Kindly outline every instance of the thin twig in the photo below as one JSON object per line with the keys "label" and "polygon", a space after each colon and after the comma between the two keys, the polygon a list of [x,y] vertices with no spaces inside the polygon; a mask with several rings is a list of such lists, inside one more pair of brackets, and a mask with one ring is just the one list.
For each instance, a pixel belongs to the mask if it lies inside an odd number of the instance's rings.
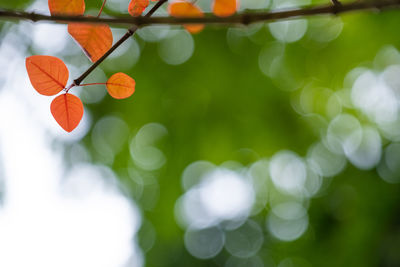
{"label": "thin twig", "polygon": [[217,17],[210,14],[205,14],[205,17],[188,17],[184,18],[164,17],[135,17],[123,16],[119,17],[103,18],[80,16],[56,15],[52,16],[44,15],[32,12],[32,13],[22,11],[0,10],[0,18],[11,18],[21,20],[30,20],[34,22],[41,21],[50,21],[58,23],[83,22],[98,23],[105,23],[111,25],[135,25],[139,27],[152,24],[198,24],[247,24],[264,21],[272,21],[305,16],[328,14],[335,14],[353,11],[364,10],[379,10],[400,7],[400,0],[377,0],[369,2],[356,2],[338,5],[322,5],[285,10],[281,10],[268,12],[258,12],[237,14],[229,17]]}
{"label": "thin twig", "polygon": [[[136,32],[138,28],[138,26],[134,25],[125,33],[125,35],[120,38],[106,53],[89,67],[81,76],[74,80],[74,84],[78,86],[99,64],[103,61],[117,48]],[[148,18],[162,5],[169,0],[159,0],[152,8],[144,17],[144,18]]]}
{"label": "thin twig", "polygon": [[106,0],[103,0],[102,6],[101,7],[97,16],[97,18],[99,18],[102,12],[106,2]]}

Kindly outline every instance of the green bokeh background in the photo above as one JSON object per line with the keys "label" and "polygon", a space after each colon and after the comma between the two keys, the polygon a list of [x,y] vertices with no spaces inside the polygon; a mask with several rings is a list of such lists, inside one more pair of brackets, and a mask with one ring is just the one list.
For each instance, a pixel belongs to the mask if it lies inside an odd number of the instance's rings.
{"label": "green bokeh background", "polygon": [[[105,71],[108,77],[117,72],[125,72],[136,79],[136,91],[133,97],[119,102],[107,95],[102,101],[84,106],[92,115],[93,125],[104,116],[115,115],[123,119],[129,127],[129,136],[133,137],[144,124],[155,122],[164,125],[169,133],[157,144],[166,156],[167,163],[153,175],[157,176],[159,195],[154,207],[146,208],[146,194],[138,198],[135,194],[135,185],[128,176],[128,168],[132,165],[129,150],[129,142],[125,142],[122,151],[118,153],[110,166],[121,181],[125,191],[140,207],[144,220],[153,226],[156,234],[155,244],[144,254],[146,266],[223,266],[230,253],[224,250],[213,259],[201,260],[190,255],[185,248],[183,240],[184,230],[177,225],[174,215],[175,202],[184,192],[181,185],[181,174],[190,163],[200,160],[206,160],[218,165],[229,160],[237,161],[246,166],[262,158],[269,158],[281,150],[291,150],[304,157],[311,145],[320,139],[321,126],[317,117],[303,116],[294,110],[292,103],[298,91],[311,81],[318,86],[328,88],[334,91],[341,90],[346,74],[358,65],[374,68],[373,60],[382,47],[390,45],[399,49],[400,39],[399,29],[400,21],[399,11],[378,12],[357,12],[341,15],[343,30],[335,40],[321,44],[311,40],[306,36],[296,42],[285,45],[285,65],[290,75],[272,79],[263,74],[258,63],[261,50],[276,41],[264,25],[251,37],[243,37],[234,49],[227,43],[227,27],[208,26],[203,32],[194,36],[195,49],[190,59],[181,65],[174,66],[166,64],[158,54],[159,44],[144,41],[139,37],[135,37],[142,48],[139,60],[131,69],[116,68],[112,71]],[[292,242],[283,242],[272,237],[265,228],[265,217],[270,207],[251,218],[264,228],[264,243],[258,254],[266,266],[400,266],[400,188],[398,184],[390,184],[381,179],[375,169],[367,171],[359,170],[350,164],[336,177],[327,179],[324,188],[309,203],[309,227],[303,236]],[[105,163],[94,148],[90,132],[80,141],[90,153],[94,163]],[[30,0],[9,1],[1,0],[0,7],[23,9],[30,5]],[[143,228],[139,233],[139,244],[145,246],[147,237]],[[98,8],[98,1],[86,1],[87,8]],[[71,145],[65,144],[66,155]],[[106,8],[105,13],[117,14]],[[131,60],[126,56],[118,60]],[[90,62],[85,59],[84,63],[89,67]]]}

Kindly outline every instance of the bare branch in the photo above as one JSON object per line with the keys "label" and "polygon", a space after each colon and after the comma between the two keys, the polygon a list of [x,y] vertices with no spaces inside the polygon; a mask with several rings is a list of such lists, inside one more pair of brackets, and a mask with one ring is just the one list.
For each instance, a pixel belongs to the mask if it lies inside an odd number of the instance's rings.
{"label": "bare branch", "polygon": [[138,27],[154,24],[170,24],[174,25],[179,24],[197,23],[206,24],[242,24],[246,25],[252,23],[266,21],[273,21],[306,16],[329,14],[335,14],[353,11],[368,10],[396,9],[400,7],[400,0],[386,0],[380,1],[376,0],[369,2],[356,2],[345,4],[322,5],[266,12],[243,13],[227,17],[217,17],[207,13],[205,17],[199,18],[189,17],[185,18],[163,17],[134,17],[126,16],[106,18],[102,18],[82,16],[57,15],[51,16],[35,13],[20,11],[4,10],[0,10],[0,18],[24,20],[30,20],[34,22],[41,21],[49,21],[59,23],[82,22],[99,23],[103,23],[111,25],[135,25]]}

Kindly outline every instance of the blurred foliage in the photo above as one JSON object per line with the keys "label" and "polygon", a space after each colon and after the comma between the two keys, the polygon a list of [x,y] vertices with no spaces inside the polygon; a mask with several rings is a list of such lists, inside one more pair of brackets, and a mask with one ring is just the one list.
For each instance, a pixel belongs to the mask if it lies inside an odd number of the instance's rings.
{"label": "blurred foliage", "polygon": [[[146,42],[140,35],[134,37],[140,49],[140,57],[134,65],[128,63],[137,59],[127,51],[123,56],[105,61],[102,66],[107,78],[116,72],[125,72],[136,79],[136,91],[133,97],[118,102],[107,95],[99,102],[85,104],[92,118],[92,128],[81,142],[89,152],[93,162],[109,165],[121,179],[123,189],[142,209],[143,223],[138,238],[145,255],[146,266],[225,266],[230,254],[226,249],[210,260],[196,259],[186,251],[183,239],[184,230],[176,222],[174,212],[176,200],[184,193],[181,184],[181,176],[186,167],[194,161],[206,160],[218,165],[228,161],[236,161],[246,167],[263,158],[270,158],[279,150],[292,150],[303,158],[312,144],[320,140],[331,117],[323,114],[325,104],[312,114],[300,114],[293,108],[301,90],[310,84],[316,88],[327,88],[334,92],[343,90],[346,75],[358,65],[380,71],[386,66],[376,65],[375,57],[382,47],[389,45],[398,49],[400,42],[398,31],[400,21],[399,10],[379,13],[357,12],[330,18],[333,24],[342,23],[343,28],[335,39],[321,42],[315,40],[327,29],[322,27],[312,35],[309,25],[319,26],[321,17],[307,18],[308,26],[306,34],[296,42],[278,43],[265,24],[232,28],[208,26],[202,33],[193,36],[194,48],[192,56],[182,64],[169,65],[160,56],[161,42]],[[360,170],[349,163],[343,172],[332,178],[325,178],[320,192],[308,202],[309,224],[307,231],[298,239],[290,242],[280,241],[272,236],[265,227],[265,219],[271,208],[268,203],[263,211],[251,217],[263,228],[264,240],[262,247],[257,254],[265,266],[400,266],[400,189],[399,184],[390,184],[381,179],[374,168],[370,170]],[[144,125],[154,122],[163,125],[168,133],[158,140],[156,146],[165,156],[166,162],[159,170],[143,170],[133,163],[130,152],[131,140]],[[123,122],[114,124],[115,129],[106,127],[100,128],[111,135],[103,139],[113,145],[113,137],[122,141],[114,157],[108,158],[95,147],[99,143],[94,139],[96,123],[108,116],[120,117]],[[260,53],[274,45],[284,50],[282,65],[272,77],[264,74],[259,65]],[[23,0],[12,1],[0,0],[0,7],[25,9],[31,2]],[[355,115],[363,122],[368,122],[367,118],[354,109],[344,107],[342,111]],[[99,1],[86,1],[88,9],[100,7]],[[260,266],[255,263],[238,262],[236,266]],[[89,61],[81,54],[80,64],[89,65]],[[115,10],[105,8],[105,13],[118,14]],[[391,141],[383,138],[384,147]],[[141,183],[134,179],[135,175],[141,177]],[[67,47],[76,45],[70,40]],[[328,101],[323,94],[320,101]],[[66,144],[66,152],[71,144]],[[112,67],[106,65],[112,61]]]}

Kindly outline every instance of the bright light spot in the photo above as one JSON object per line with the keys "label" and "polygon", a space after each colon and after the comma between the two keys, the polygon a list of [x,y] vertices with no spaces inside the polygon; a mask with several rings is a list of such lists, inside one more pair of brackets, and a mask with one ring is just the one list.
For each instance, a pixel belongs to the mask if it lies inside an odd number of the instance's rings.
{"label": "bright light spot", "polygon": [[294,42],[299,40],[303,37],[307,30],[307,20],[303,19],[294,19],[296,20],[281,21],[277,22],[273,22],[268,24],[270,31],[274,38],[280,41],[285,43],[289,43]]}
{"label": "bright light spot", "polygon": [[148,123],[140,128],[136,135],[136,139],[137,145],[142,146],[150,146],[154,145],[168,134],[168,131],[165,126],[159,123]]}
{"label": "bright light spot", "polygon": [[263,232],[259,224],[252,220],[248,220],[242,225],[237,229],[225,232],[225,247],[228,252],[237,257],[242,258],[247,258],[253,256],[258,252],[262,245],[264,241]]}
{"label": "bright light spot", "polygon": [[381,162],[377,168],[377,170],[379,174],[382,179],[389,183],[399,183],[400,181],[400,144],[398,143],[393,143],[386,147],[384,154],[384,158]]}
{"label": "bright light spot", "polygon": [[134,186],[131,194],[137,199],[141,202],[141,208],[144,210],[153,210],[158,201],[160,194],[160,187],[157,178],[158,178],[157,173],[140,170],[132,167],[128,169],[129,175],[132,181]]}
{"label": "bright light spot", "polygon": [[[153,25],[149,26],[146,26],[137,30],[137,34],[145,41],[150,42],[157,42],[167,37],[171,27],[168,25]],[[153,14],[153,18],[155,16],[168,16],[167,11],[163,9],[157,9],[157,11]]]}
{"label": "bright light spot", "polygon": [[217,168],[204,172],[203,166],[211,167],[204,162],[198,162],[190,166],[183,177],[188,177],[189,172],[196,176],[202,175],[198,177],[201,181],[188,180],[191,182],[197,182],[176,203],[175,215],[178,222],[182,227],[203,228],[210,227],[222,222],[231,221],[237,221],[238,223],[225,224],[227,228],[237,228],[250,213],[254,201],[255,195],[251,181],[234,171],[223,168]]}
{"label": "bright light spot", "polygon": [[320,174],[315,170],[312,165],[308,164],[307,165],[307,175],[306,180],[304,186],[304,195],[307,197],[312,197],[317,194],[322,185],[322,178]]}
{"label": "bright light spot", "polygon": [[92,136],[91,140],[94,148],[99,154],[108,164],[112,164],[113,161],[116,154],[121,151],[127,140],[129,132],[129,128],[127,124],[123,120],[118,117],[114,116],[106,116],[98,121],[93,128],[92,132]]}
{"label": "bright light spot", "polygon": [[271,158],[270,165],[270,174],[272,181],[277,188],[282,191],[294,195],[299,195],[303,192],[306,179],[306,167],[302,159],[293,152],[289,151],[281,151],[276,154]]}
{"label": "bright light spot", "polygon": [[321,43],[325,42],[329,42],[337,38],[340,34],[343,28],[343,23],[341,17],[324,17],[316,17],[309,19],[309,29],[307,34],[311,39]]}
{"label": "bright light spot", "polygon": [[194,51],[194,42],[192,37],[190,33],[185,30],[173,30],[175,34],[170,34],[170,36],[162,40],[159,44],[158,51],[160,56],[165,63],[172,65],[178,65],[182,64],[188,60],[192,55]]}
{"label": "bright light spot", "polygon": [[299,238],[308,228],[308,218],[306,210],[303,206],[298,203],[294,202],[290,202],[286,203],[283,203],[273,207],[272,212],[268,214],[267,221],[267,227],[273,236],[281,240],[286,241],[292,241]]}
{"label": "bright light spot", "polygon": [[310,85],[304,87],[301,92],[300,96],[299,103],[300,114],[310,114],[312,113],[319,114],[326,117],[333,117],[337,115],[341,112],[341,104],[339,99],[332,90],[326,88],[322,88],[314,86],[313,84],[308,84]]}
{"label": "bright light spot", "polygon": [[296,90],[300,87],[302,82],[294,74],[293,67],[285,56],[285,45],[279,42],[273,42],[267,44],[261,51],[258,59],[259,65],[260,70],[268,77],[273,78],[272,80],[277,87],[283,90],[291,91]]}
{"label": "bright light spot", "polygon": [[400,100],[400,65],[392,65],[388,67],[383,71],[381,76],[385,84],[389,86],[392,90],[395,95],[398,102],[399,104]]}
{"label": "bright light spot", "polygon": [[379,125],[379,128],[381,132],[382,136],[391,141],[398,142],[400,141],[400,117],[398,117],[397,120],[389,123],[384,123]]}
{"label": "bright light spot", "polygon": [[252,211],[252,215],[258,214],[260,212],[264,209],[268,201],[269,191],[269,164],[267,160],[260,160],[251,165],[249,171],[250,177],[251,177],[255,193],[256,193],[255,203],[253,205]]}
{"label": "bright light spot", "polygon": [[275,77],[277,72],[280,67],[282,59],[284,55],[285,49],[284,45],[281,44],[277,42],[273,43],[270,43],[261,50],[259,57],[259,67],[262,72],[267,76],[271,77]]}
{"label": "bright light spot", "polygon": [[[368,71],[368,69],[364,67],[356,67],[348,72],[345,77],[343,83],[344,91],[348,92],[347,91],[347,89],[351,89],[358,78],[360,76],[366,72]],[[351,102],[351,98],[347,96],[346,97],[346,101],[342,101],[345,102],[345,107],[353,107],[352,103]]]}
{"label": "bright light spot", "polygon": [[1,117],[0,129],[1,149],[4,156],[5,192],[4,203],[0,212],[0,249],[2,253],[0,260],[0,266],[83,266],[96,266],[113,267],[122,266],[134,258],[131,266],[140,266],[142,259],[132,240],[140,224],[140,216],[132,203],[118,191],[114,175],[110,170],[90,165],[77,165],[69,172],[70,176],[62,180],[62,172],[65,167],[60,156],[52,152],[49,137],[39,125],[21,97],[16,97],[14,90],[1,90],[0,112],[14,115]]}
{"label": "bright light spot", "polygon": [[203,12],[211,12],[211,9],[213,0],[203,0],[201,1],[196,1],[196,3],[195,4],[199,6]]}
{"label": "bright light spot", "polygon": [[107,8],[108,8],[118,13],[123,14],[125,13],[126,15],[128,12],[128,7],[127,9],[128,3],[126,0],[114,0],[112,1],[108,1],[107,4]]}
{"label": "bright light spot", "polygon": [[242,0],[240,1],[239,10],[241,11],[247,9],[264,9],[268,7],[270,3],[270,0]]}
{"label": "bright light spot", "polygon": [[[376,69],[382,69],[386,67],[391,65],[400,64],[400,53],[394,46],[388,45],[381,48],[375,57],[374,61],[374,65]],[[398,75],[397,77],[397,81],[399,79]]]}
{"label": "bright light spot", "polygon": [[211,215],[204,205],[201,200],[200,192],[199,188],[195,187],[190,190],[183,195],[176,203],[175,210],[175,217],[180,226],[184,228],[191,227],[191,228],[200,229],[205,228],[216,225],[219,222],[217,217]]}
{"label": "bright light spot", "polygon": [[[21,72],[21,63],[25,67],[24,57],[24,53],[26,49],[27,45],[24,40],[29,40],[30,35],[24,36],[25,34],[21,33],[22,27],[14,25],[10,26],[7,22],[3,24],[2,31],[0,46],[0,66],[7,66],[6,68],[4,67],[0,73],[0,84],[7,81],[9,82],[13,80],[9,79],[17,72]],[[27,27],[25,28],[31,31],[31,25],[27,24],[19,23]],[[25,79],[19,79],[19,83]],[[26,75],[26,71],[25,71],[24,75]]]}
{"label": "bright light spot", "polygon": [[327,130],[326,144],[330,151],[339,154],[346,153],[344,154],[349,154],[356,150],[361,143],[362,135],[362,128],[360,122],[354,116],[347,114],[340,114],[333,119],[330,123]]}
{"label": "bright light spot", "polygon": [[[64,50],[66,45],[69,38],[65,25],[55,24],[50,24],[47,23],[43,24],[34,25],[32,37],[33,44],[33,48],[37,54],[55,54],[60,53]],[[53,38],[49,38],[50,35]]]}
{"label": "bright light spot", "polygon": [[[267,24],[271,33],[275,39],[285,43],[289,43],[294,42],[299,40],[303,37],[307,30],[308,21],[305,19],[293,19],[293,20],[274,22]],[[275,10],[278,9],[282,9],[293,8],[304,5],[307,5],[311,2],[308,0],[274,0],[271,7]]]}
{"label": "bright light spot", "polygon": [[217,169],[205,176],[204,179],[200,185],[200,195],[201,201],[206,209],[213,216],[222,220],[231,220],[247,216],[254,202],[254,191],[251,183],[237,173],[226,169]]}
{"label": "bright light spot", "polygon": [[398,102],[392,89],[386,85],[382,77],[375,75],[372,71],[367,71],[359,76],[355,82],[352,89],[352,100],[355,106],[359,108],[363,112],[373,121],[379,123],[388,123],[396,120],[398,115]]}
{"label": "bright light spot", "polygon": [[284,202],[286,203],[281,203],[273,206],[272,208],[272,212],[277,216],[283,219],[288,220],[292,220],[301,218],[307,215],[307,211],[306,210],[300,203],[296,202]]}
{"label": "bright light spot", "polygon": [[138,30],[137,33],[144,41],[151,42],[158,42],[168,36],[169,28],[169,26],[163,26],[165,25],[160,26],[156,25],[157,26],[146,26]]}
{"label": "bright light spot", "polygon": [[364,170],[373,168],[377,165],[381,157],[381,138],[379,134],[375,128],[369,127],[364,127],[362,134],[361,142],[357,148],[349,153],[346,153],[346,155],[352,164],[353,164],[360,169],[364,169]]}
{"label": "bright light spot", "polygon": [[218,254],[222,250],[224,243],[224,233],[218,228],[208,228],[206,229],[196,230],[188,229],[185,234],[184,239],[186,248],[190,254],[191,254],[195,257],[202,259],[208,259],[212,258]]}
{"label": "bright light spot", "polygon": [[340,154],[336,154],[327,149],[323,143],[317,143],[310,147],[307,155],[307,159],[310,163],[311,167],[319,174],[326,177],[331,177],[336,175],[342,171],[346,165],[346,160],[344,156]]}
{"label": "bright light spot", "polygon": [[188,190],[193,186],[199,183],[205,174],[206,174],[211,171],[215,168],[215,165],[207,161],[197,161],[193,163],[192,163],[186,167],[182,175],[182,185],[185,190]]}
{"label": "bright light spot", "polygon": [[400,159],[400,144],[396,143],[391,143],[385,150],[385,162],[390,170],[399,174],[400,174],[400,163],[399,165]]}
{"label": "bright light spot", "polygon": [[167,130],[163,125],[156,123],[149,123],[141,128],[136,135],[132,140],[130,144],[130,153],[132,158],[136,165],[144,170],[150,171],[158,169],[162,167],[166,163],[166,158],[162,151],[155,146],[156,142],[160,139],[167,134]]}

